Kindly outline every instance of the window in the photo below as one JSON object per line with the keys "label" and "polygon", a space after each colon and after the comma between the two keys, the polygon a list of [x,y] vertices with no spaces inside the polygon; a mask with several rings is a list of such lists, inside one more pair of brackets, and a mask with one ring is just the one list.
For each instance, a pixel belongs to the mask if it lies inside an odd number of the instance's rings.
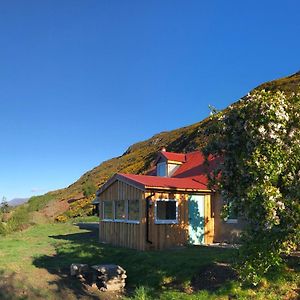
{"label": "window", "polygon": [[113,218],[113,202],[111,201],[103,201],[103,220],[112,220]]}
{"label": "window", "polygon": [[166,171],[167,173],[166,164],[165,162],[164,162],[160,163],[158,163],[157,166],[157,176],[165,177],[167,176]]}
{"label": "window", "polygon": [[114,201],[115,205],[115,220],[119,220],[121,221],[126,219],[125,206],[125,201],[123,200],[117,200],[119,201]]}
{"label": "window", "polygon": [[225,219],[226,223],[233,224],[238,223],[238,216],[237,209],[233,206],[232,202],[229,202],[228,205],[228,217]]}
{"label": "window", "polygon": [[128,222],[129,223],[139,223],[140,218],[139,201],[140,200],[116,200],[114,201],[103,201],[102,207],[102,211],[103,221]]}
{"label": "window", "polygon": [[128,221],[139,221],[139,200],[128,200],[128,215],[127,217]]}
{"label": "window", "polygon": [[169,164],[167,165],[168,167],[168,177],[171,177],[173,175],[180,165],[176,164]]}
{"label": "window", "polygon": [[178,202],[174,199],[164,199],[160,200],[155,201],[155,224],[173,224],[178,223]]}

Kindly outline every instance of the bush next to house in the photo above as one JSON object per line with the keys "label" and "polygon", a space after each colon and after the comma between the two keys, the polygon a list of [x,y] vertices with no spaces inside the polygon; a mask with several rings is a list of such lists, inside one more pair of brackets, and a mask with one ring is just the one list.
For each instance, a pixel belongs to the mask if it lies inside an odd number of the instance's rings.
{"label": "bush next to house", "polygon": [[237,104],[226,111],[212,116],[216,121],[208,128],[207,133],[211,138],[204,150],[207,155],[215,155],[223,158],[223,162],[217,170],[211,176],[211,184],[220,190],[228,206],[237,210],[240,216],[245,218],[248,224],[243,235],[241,248],[239,252],[241,277],[245,280],[257,284],[263,275],[272,267],[280,265],[283,255],[297,248],[300,238],[300,206],[299,202],[300,194],[300,95],[287,95],[282,92],[271,93],[264,91],[255,91]]}

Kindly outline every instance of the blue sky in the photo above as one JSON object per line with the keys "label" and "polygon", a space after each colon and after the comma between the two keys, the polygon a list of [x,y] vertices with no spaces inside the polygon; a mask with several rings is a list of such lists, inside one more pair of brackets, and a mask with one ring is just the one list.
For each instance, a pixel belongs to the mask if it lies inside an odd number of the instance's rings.
{"label": "blue sky", "polygon": [[130,144],[150,137],[156,133],[188,125],[201,120],[209,114],[208,104],[224,108],[262,82],[292,74],[300,69],[300,5],[299,1],[199,1],[155,0],[149,1],[79,0],[26,1],[4,0],[0,2],[0,197],[5,196],[9,199],[16,197],[26,197],[64,187],[72,183],[86,171],[94,167],[104,160],[122,154]]}

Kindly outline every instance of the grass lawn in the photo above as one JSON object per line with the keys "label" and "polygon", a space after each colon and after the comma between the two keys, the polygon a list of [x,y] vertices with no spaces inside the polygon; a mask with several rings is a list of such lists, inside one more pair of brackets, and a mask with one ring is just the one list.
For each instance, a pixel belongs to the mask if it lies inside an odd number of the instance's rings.
{"label": "grass lawn", "polygon": [[218,262],[222,263],[231,262],[234,250],[202,247],[190,247],[183,249],[152,252],[141,252],[102,245],[97,242],[97,232],[84,230],[70,224],[45,224],[32,227],[25,231],[16,233],[5,237],[0,237],[0,299],[107,299],[107,294],[101,294],[96,291],[82,285],[78,280],[69,277],[69,265],[76,262],[92,264],[111,263],[119,264],[126,269],[128,276],[127,284],[128,292],[127,298],[140,299],[159,299],[163,300],[180,299],[228,299],[228,295],[237,295],[238,299],[297,299],[296,291],[299,286],[299,261],[291,261],[289,266],[279,272],[274,273],[263,285],[255,289],[241,288],[237,282],[229,282],[216,291],[193,291],[191,282],[194,275],[205,265],[212,262]]}

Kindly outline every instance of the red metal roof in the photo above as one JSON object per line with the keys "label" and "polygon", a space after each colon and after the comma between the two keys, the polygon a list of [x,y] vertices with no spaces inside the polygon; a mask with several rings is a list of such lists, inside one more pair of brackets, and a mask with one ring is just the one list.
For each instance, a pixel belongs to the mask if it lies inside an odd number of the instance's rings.
{"label": "red metal roof", "polygon": [[205,183],[199,182],[195,179],[191,178],[175,178],[163,177],[143,175],[125,174],[121,174],[119,173],[118,175],[134,183],[139,183],[140,187],[145,189],[148,188],[153,188],[172,189],[195,190],[206,190],[208,189]]}
{"label": "red metal roof", "polygon": [[161,151],[160,154],[163,156],[168,160],[173,161],[180,162],[182,163],[186,161],[186,154],[180,153],[169,152],[165,151]]}
{"label": "red metal roof", "polygon": [[156,168],[152,169],[150,174],[146,175],[123,174],[119,173],[114,176],[98,190],[100,193],[108,187],[113,182],[117,180],[122,180],[143,190],[150,189],[159,189],[190,190],[205,191],[209,190],[208,185],[208,179],[207,174],[212,172],[221,161],[219,158],[209,157],[208,162],[205,159],[204,155],[199,151],[197,151],[185,154],[161,151],[159,155],[164,155],[169,160],[174,160],[182,163],[171,177],[152,176],[156,174]]}

